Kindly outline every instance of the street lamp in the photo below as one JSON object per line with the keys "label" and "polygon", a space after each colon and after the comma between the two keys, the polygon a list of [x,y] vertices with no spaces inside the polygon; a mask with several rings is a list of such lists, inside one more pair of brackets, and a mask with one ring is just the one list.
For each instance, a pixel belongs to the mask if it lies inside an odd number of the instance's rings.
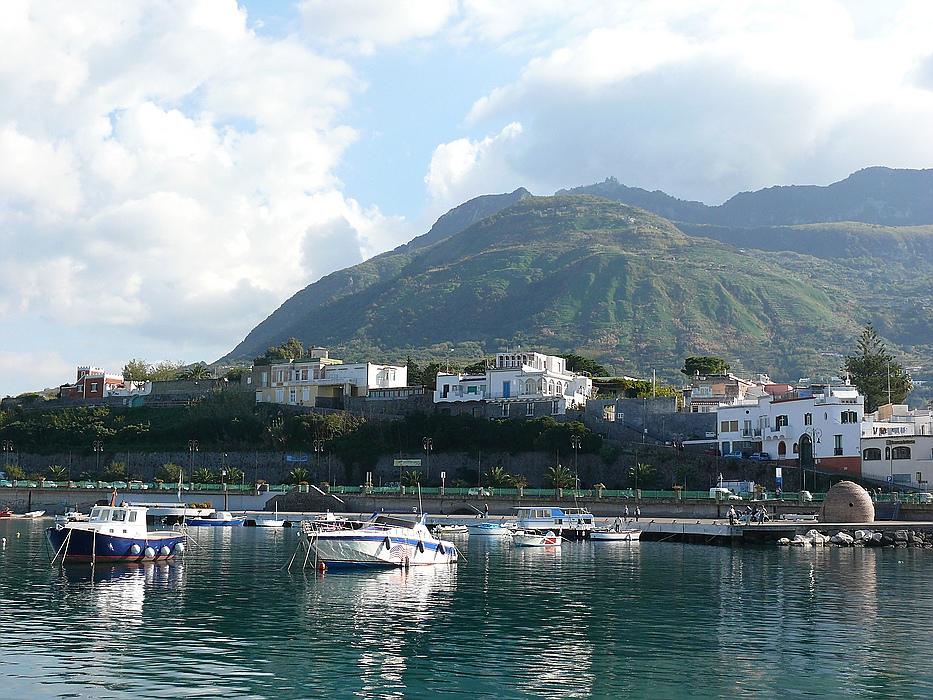
{"label": "street lamp", "polygon": [[577,435],[571,435],[571,446],[574,451],[575,458],[574,459],[575,485],[575,490],[579,490],[578,463],[578,453],[581,447],[581,436]]}
{"label": "street lamp", "polygon": [[92,442],[92,448],[95,453],[96,459],[96,470],[98,473],[99,478],[100,462],[100,455],[103,451],[103,442],[99,440]]}
{"label": "street lamp", "polygon": [[423,437],[423,447],[425,451],[426,457],[426,479],[430,480],[430,465],[429,458],[430,452],[433,448],[433,439],[429,437]]}
{"label": "street lamp", "polygon": [[316,479],[319,483],[321,481],[320,476],[320,456],[323,449],[324,443],[323,439],[318,438],[313,441],[313,448],[316,454]]}
{"label": "street lamp", "polygon": [[822,432],[819,428],[811,427],[804,431],[810,438],[809,460],[801,460],[801,490],[805,490],[805,472],[808,461],[814,472],[814,482],[813,486],[815,491],[816,475],[816,470],[815,466],[816,462],[816,445],[821,443]]}
{"label": "street lamp", "polygon": [[13,451],[14,447],[14,444],[12,440],[2,440],[2,449],[4,453],[4,460],[5,468],[8,469],[9,467],[9,453]]}
{"label": "street lamp", "polygon": [[188,441],[189,457],[189,470],[188,477],[189,489],[192,483],[193,475],[193,456],[195,452],[198,452],[199,448],[199,442],[193,439]]}

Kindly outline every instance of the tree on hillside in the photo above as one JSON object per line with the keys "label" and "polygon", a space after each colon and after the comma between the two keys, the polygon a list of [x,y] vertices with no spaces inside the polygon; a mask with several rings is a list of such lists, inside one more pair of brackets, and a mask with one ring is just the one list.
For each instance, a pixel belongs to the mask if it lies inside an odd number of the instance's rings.
{"label": "tree on hillside", "polygon": [[183,364],[182,362],[163,361],[150,368],[148,379],[154,381],[171,381],[178,378],[179,371]]}
{"label": "tree on hillside", "polygon": [[559,464],[555,467],[549,467],[545,475],[545,483],[547,487],[557,489],[567,489],[574,488],[576,481],[575,477],[568,468]]}
{"label": "tree on hillside", "polygon": [[423,371],[419,364],[412,359],[410,355],[409,355],[406,362],[407,370],[407,382],[409,386],[420,386],[423,382]]}
{"label": "tree on hillside", "polygon": [[566,359],[566,366],[569,371],[580,374],[588,374],[593,377],[605,377],[609,374],[606,368],[589,358],[575,354],[561,354],[556,356]]}
{"label": "tree on hillside", "polygon": [[885,345],[873,328],[873,324],[869,322],[863,330],[856,344],[856,354],[846,356],[842,369],[865,398],[865,413],[872,413],[881,405],[888,403],[901,404],[912,389],[912,383],[902,364],[897,362],[887,353]]}
{"label": "tree on hillside", "polygon": [[144,359],[132,359],[124,367],[122,373],[124,381],[148,381],[151,368],[150,366]]}
{"label": "tree on hillside", "polygon": [[184,367],[180,369],[178,375],[180,379],[194,380],[209,379],[213,376],[211,369],[205,363],[195,363],[195,364]]}
{"label": "tree on hillside", "polygon": [[692,377],[698,374],[702,376],[727,374],[731,366],[723,360],[719,358],[708,356],[691,356],[684,359],[684,368],[680,371],[687,376]]}

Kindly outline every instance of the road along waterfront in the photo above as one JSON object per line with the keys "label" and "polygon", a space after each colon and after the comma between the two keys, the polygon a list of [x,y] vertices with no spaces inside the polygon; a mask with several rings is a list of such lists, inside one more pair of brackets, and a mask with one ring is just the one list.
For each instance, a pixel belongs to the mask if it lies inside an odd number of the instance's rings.
{"label": "road along waterfront", "polygon": [[377,572],[327,573],[282,570],[295,545],[295,529],[201,528],[193,535],[188,554],[171,564],[115,567],[49,567],[41,537],[49,519],[0,521],[0,629],[4,629],[4,695],[9,697],[345,698],[355,697],[456,698],[737,698],[821,697],[920,698],[933,696],[933,630],[924,606],[933,565],[933,553],[923,549],[712,547],[667,542],[615,543],[575,542],[559,548],[523,549],[498,538],[458,539],[465,560],[458,565]]}

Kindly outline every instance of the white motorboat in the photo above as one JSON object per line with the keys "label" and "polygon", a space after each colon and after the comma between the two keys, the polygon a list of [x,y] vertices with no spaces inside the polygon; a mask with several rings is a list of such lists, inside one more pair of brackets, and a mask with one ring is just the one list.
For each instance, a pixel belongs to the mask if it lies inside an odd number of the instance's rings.
{"label": "white motorboat", "polygon": [[71,510],[59,515],[55,515],[55,522],[61,524],[78,521],[87,522],[90,516],[82,513],[77,510]]}
{"label": "white motorboat", "polygon": [[551,531],[541,534],[518,530],[512,534],[513,541],[516,547],[536,547],[561,546],[563,537]]}
{"label": "white motorboat", "polygon": [[470,536],[505,536],[509,535],[513,532],[513,528],[503,522],[490,522],[484,521],[476,523],[471,523],[467,524],[467,530]]}
{"label": "white motorboat", "polygon": [[313,556],[315,563],[327,567],[403,567],[419,565],[448,564],[458,562],[458,550],[452,542],[440,540],[433,536],[425,524],[425,514],[415,520],[375,512],[369,520],[359,523],[360,527],[321,528],[319,521],[302,521],[301,533],[310,548],[309,559]]}
{"label": "white motorboat", "polygon": [[436,535],[444,535],[468,533],[468,526],[461,524],[439,524],[434,526],[433,530]]}
{"label": "white motorboat", "polygon": [[606,529],[592,530],[589,536],[591,540],[598,541],[626,541],[631,542],[640,540],[641,530],[636,528],[621,528],[619,529]]}
{"label": "white motorboat", "polygon": [[594,528],[594,517],[586,508],[576,507],[561,508],[550,506],[524,506],[515,508],[517,529],[538,534],[544,534],[550,531],[556,531],[565,539],[586,539]]}
{"label": "white motorboat", "polygon": [[33,511],[30,511],[23,514],[22,518],[38,518],[44,516],[46,511],[44,510],[37,510]]}

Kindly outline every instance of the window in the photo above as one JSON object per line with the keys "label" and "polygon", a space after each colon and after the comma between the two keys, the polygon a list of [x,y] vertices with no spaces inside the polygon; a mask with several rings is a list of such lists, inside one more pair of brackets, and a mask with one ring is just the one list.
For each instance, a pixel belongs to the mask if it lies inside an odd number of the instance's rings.
{"label": "window", "polygon": [[530,402],[526,404],[526,416],[534,416],[534,403]]}
{"label": "window", "polygon": [[843,455],[843,446],[842,439],[844,437],[840,434],[836,434],[838,435],[834,435],[834,456],[839,456]]}
{"label": "window", "polygon": [[778,429],[788,426],[788,415],[777,415],[775,421],[775,428]]}
{"label": "window", "polygon": [[751,436],[752,433],[751,422],[750,420],[745,420],[743,423],[743,436]]}
{"label": "window", "polygon": [[909,447],[905,446],[897,446],[892,449],[892,453],[891,458],[896,460],[911,459],[911,451]]}
{"label": "window", "polygon": [[502,417],[509,417],[509,404],[507,403],[503,403],[502,406],[502,414],[501,412]]}
{"label": "window", "polygon": [[720,432],[724,433],[729,431],[729,421],[726,420],[722,420],[720,424]]}
{"label": "window", "polygon": [[557,401],[552,401],[552,410],[551,408],[552,415],[554,415],[558,414],[559,410],[559,402]]}
{"label": "window", "polygon": [[786,455],[786,445],[784,441],[780,441],[778,447],[778,456],[781,457],[785,457]]}
{"label": "window", "polygon": [[863,461],[881,461],[881,450],[878,448],[866,448],[863,452]]}
{"label": "window", "polygon": [[812,423],[812,413],[805,413],[804,416],[804,425],[808,426],[813,424]]}
{"label": "window", "polygon": [[858,423],[858,414],[854,411],[843,411],[840,415],[840,420],[842,424]]}
{"label": "window", "polygon": [[738,420],[734,420],[729,422],[729,428],[730,432],[737,432],[739,428],[738,427]]}

